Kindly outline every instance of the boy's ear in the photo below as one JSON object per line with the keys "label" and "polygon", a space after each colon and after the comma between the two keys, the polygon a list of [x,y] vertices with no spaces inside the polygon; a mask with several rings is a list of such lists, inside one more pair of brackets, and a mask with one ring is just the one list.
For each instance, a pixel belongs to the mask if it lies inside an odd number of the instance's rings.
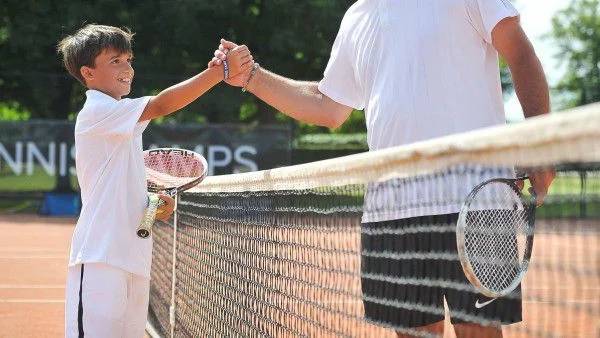
{"label": "boy's ear", "polygon": [[93,80],[94,76],[93,69],[90,67],[86,66],[82,66],[80,69],[80,72],[84,79],[88,82],[92,80]]}

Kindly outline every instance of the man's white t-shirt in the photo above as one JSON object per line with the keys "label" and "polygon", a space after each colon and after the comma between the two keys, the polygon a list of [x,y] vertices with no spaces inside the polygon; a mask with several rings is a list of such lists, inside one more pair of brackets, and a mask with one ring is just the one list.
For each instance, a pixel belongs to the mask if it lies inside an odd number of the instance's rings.
{"label": "man's white t-shirt", "polygon": [[151,97],[117,100],[99,91],[88,89],[86,102],[78,115],[75,127],[76,169],[82,197],[82,209],[73,235],[69,265],[96,262],[103,262],[141,276],[150,277],[150,270],[152,254],[152,239],[142,239],[137,236],[135,231],[142,219],[147,203],[147,193],[142,143],[142,134],[150,121],[137,122]]}
{"label": "man's white t-shirt", "polygon": [[[497,53],[492,44],[492,30],[504,18],[518,16],[517,10],[506,0],[358,0],[346,13],[333,46],[330,59],[318,89],[336,102],[358,109],[365,109],[369,149],[377,150],[505,123]],[[460,205],[475,183],[483,181],[486,175],[481,167],[467,165],[449,169],[448,176],[432,175],[430,179],[401,180],[399,189],[375,189],[373,184],[368,188],[363,222],[371,222],[399,218],[458,212]]]}

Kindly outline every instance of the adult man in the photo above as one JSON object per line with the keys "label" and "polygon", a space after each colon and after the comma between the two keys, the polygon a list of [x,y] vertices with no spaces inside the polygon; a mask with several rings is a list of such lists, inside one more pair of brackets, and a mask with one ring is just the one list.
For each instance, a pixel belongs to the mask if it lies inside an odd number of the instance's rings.
{"label": "adult man", "polygon": [[[506,0],[359,0],[349,9],[342,20],[323,79],[319,82],[302,82],[281,77],[255,65],[254,70],[228,80],[229,84],[242,87],[277,109],[298,120],[332,128],[340,126],[354,109],[365,109],[369,148],[376,150],[504,123],[504,114],[498,66],[498,52],[505,59],[511,71],[516,91],[526,117],[547,113],[549,109],[548,89],[542,68],[533,48],[520,25],[518,11]],[[413,301],[425,307],[442,307],[444,297],[448,301],[455,330],[458,336],[497,337],[502,335],[500,324],[521,321],[521,299],[486,299],[481,296],[437,287],[415,287],[374,282],[362,278],[363,296],[380,296],[383,289],[391,289],[399,302],[407,302],[407,294],[419,294]],[[456,221],[458,208],[455,203],[436,209],[439,201],[433,201],[432,206],[411,208],[413,196],[403,195],[407,207],[391,214],[381,215],[367,211],[363,218],[363,228],[386,227],[400,228],[426,224],[450,224]],[[409,328],[436,334],[443,333],[443,314],[412,309],[397,309],[365,301],[365,314],[370,320],[399,328]],[[552,171],[530,173],[531,182],[541,202],[554,176]],[[217,65],[236,44],[223,40],[211,63]],[[426,242],[442,242],[444,251],[457,249],[451,238],[436,239],[428,233]],[[386,261],[370,261],[363,257],[362,272],[378,273],[375,267]],[[420,266],[415,270],[436,271],[442,268],[439,262],[415,262]],[[395,248],[401,250],[418,238],[403,238]],[[371,246],[373,238],[362,235],[363,249],[378,249]],[[485,320],[476,322],[456,313],[465,313]],[[460,264],[454,261],[453,274],[460,272]],[[461,189],[467,191],[471,188],[462,184]],[[409,275],[410,278],[432,278]],[[424,252],[435,250],[429,247]],[[445,188],[436,190],[453,191]],[[455,198],[462,193],[444,200]]]}

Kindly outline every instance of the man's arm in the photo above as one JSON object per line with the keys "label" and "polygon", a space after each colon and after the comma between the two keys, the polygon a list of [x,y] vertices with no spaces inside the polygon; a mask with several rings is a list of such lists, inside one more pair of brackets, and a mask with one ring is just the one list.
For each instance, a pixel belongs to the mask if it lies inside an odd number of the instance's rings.
{"label": "man's arm", "polygon": [[[505,19],[498,23],[492,32],[492,43],[507,63],[511,73],[516,92],[524,112],[525,118],[549,113],[550,107],[549,91],[545,76],[540,62],[536,55],[533,47],[519,23],[518,16]],[[532,185],[537,195],[538,207],[542,204],[551,183],[556,175],[552,168],[532,171],[528,173]]]}
{"label": "man's arm", "polygon": [[246,89],[265,102],[278,110],[295,119],[301,121],[331,128],[336,128],[342,125],[352,111],[352,108],[341,104],[335,101],[323,94],[318,90],[318,82],[297,81],[283,77],[268,71],[260,67],[251,79]]}
{"label": "man's arm", "polygon": [[535,52],[533,47],[519,23],[519,17],[511,17],[500,21],[492,31],[492,42],[494,46],[506,62],[511,72],[515,90],[524,112],[525,117],[530,117],[542,114],[547,114],[550,110],[550,102],[548,85],[540,62]]}
{"label": "man's arm", "polygon": [[[148,120],[168,115],[188,105],[221,81],[224,77],[224,71],[222,67],[207,68],[201,73],[187,80],[177,84],[164,90],[156,96],[152,97],[148,103],[138,121]],[[231,51],[230,55],[229,64],[231,70],[235,70],[233,76],[250,70],[253,65],[252,56],[246,46],[240,46]]]}
{"label": "man's arm", "polygon": [[[338,128],[348,117],[353,109],[337,102],[318,91],[318,82],[298,81],[283,77],[268,71],[263,68],[259,68],[249,81],[249,71],[225,81],[230,85],[242,87],[248,84],[246,89],[262,100],[276,109],[297,120],[331,128]],[[237,47],[235,43],[222,39],[219,49],[215,51],[215,56],[209,64],[209,68],[220,65],[222,61],[229,57],[229,51]]]}

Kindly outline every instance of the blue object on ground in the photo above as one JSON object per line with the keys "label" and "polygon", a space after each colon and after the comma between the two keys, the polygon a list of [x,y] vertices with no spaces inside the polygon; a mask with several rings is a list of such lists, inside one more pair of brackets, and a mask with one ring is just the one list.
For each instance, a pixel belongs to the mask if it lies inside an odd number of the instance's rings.
{"label": "blue object on ground", "polygon": [[44,215],[61,216],[78,216],[81,208],[81,202],[80,197],[78,193],[61,193],[49,192],[45,193],[43,203],[39,212]]}

